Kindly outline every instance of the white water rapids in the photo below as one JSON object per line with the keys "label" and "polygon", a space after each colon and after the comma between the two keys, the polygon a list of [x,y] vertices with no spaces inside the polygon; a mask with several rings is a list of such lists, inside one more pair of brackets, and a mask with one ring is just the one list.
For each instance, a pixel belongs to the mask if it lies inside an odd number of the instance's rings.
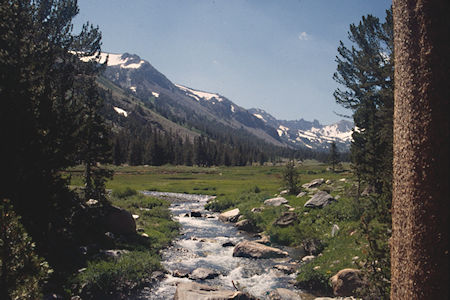
{"label": "white water rapids", "polygon": [[[199,267],[211,269],[220,273],[219,277],[198,282],[204,284],[218,286],[225,289],[235,290],[232,283],[244,291],[262,299],[267,298],[268,294],[276,288],[287,288],[291,290],[296,290],[292,283],[295,278],[295,274],[286,274],[274,268],[273,265],[287,263],[291,258],[271,259],[256,259],[232,257],[234,247],[223,247],[222,244],[229,242],[236,244],[244,239],[249,240],[254,239],[248,234],[239,232],[232,224],[224,223],[218,220],[218,213],[211,213],[203,207],[212,196],[186,194],[151,192],[145,191],[144,194],[168,199],[172,203],[170,209],[174,217],[181,225],[181,236],[174,241],[172,246],[164,250],[162,263],[168,271],[167,277],[152,289],[144,289],[137,299],[173,299],[177,282],[189,282],[189,278],[180,278],[169,275],[176,270],[184,270],[190,272]],[[200,211],[204,217],[199,218],[184,216],[191,211]],[[290,253],[295,256],[293,249],[282,248]]]}

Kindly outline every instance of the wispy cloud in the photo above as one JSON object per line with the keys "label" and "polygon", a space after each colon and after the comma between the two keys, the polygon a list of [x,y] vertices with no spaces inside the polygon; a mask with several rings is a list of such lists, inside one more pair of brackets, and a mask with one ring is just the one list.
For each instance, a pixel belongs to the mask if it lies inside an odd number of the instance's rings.
{"label": "wispy cloud", "polygon": [[305,41],[310,39],[311,37],[311,35],[306,33],[307,32],[301,32],[298,37],[299,39],[300,40]]}

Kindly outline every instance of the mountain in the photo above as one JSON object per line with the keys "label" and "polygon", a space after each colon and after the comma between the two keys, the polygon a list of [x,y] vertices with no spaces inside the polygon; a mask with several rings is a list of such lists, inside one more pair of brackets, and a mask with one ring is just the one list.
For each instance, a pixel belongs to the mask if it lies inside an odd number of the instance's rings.
{"label": "mountain", "polygon": [[352,134],[354,125],[351,121],[343,120],[330,125],[322,125],[317,119],[311,122],[303,119],[297,120],[278,120],[264,110],[256,108],[248,109],[248,111],[267,124],[277,129],[277,132],[281,139],[287,143],[297,147],[301,146],[313,149],[323,150],[328,149],[330,143],[334,141],[340,150],[344,151],[349,149],[352,139]]}
{"label": "mountain", "polygon": [[108,57],[107,67],[103,74],[105,78],[128,93],[144,102],[166,118],[176,123],[193,128],[214,138],[225,132],[237,134],[244,132],[254,138],[276,146],[285,146],[274,128],[269,126],[249,112],[223,96],[214,93],[210,93],[179,85],[174,84],[148,62],[135,55],[126,53],[121,54],[101,53],[101,63]]}
{"label": "mountain", "polygon": [[[302,119],[293,121],[285,120],[278,120],[268,113],[261,109],[252,109],[246,110],[222,95],[172,83],[167,77],[157,70],[147,61],[134,54],[126,54],[101,53],[100,62],[105,62],[108,57],[107,66],[99,82],[105,89],[112,90],[111,104],[114,112],[122,117],[126,117],[130,113],[138,113],[140,118],[149,122],[164,132],[171,132],[192,139],[201,134],[224,143],[229,143],[229,135],[236,137],[242,141],[259,144],[264,143],[277,147],[306,148],[317,150],[327,150],[331,141],[335,141],[340,150],[348,150],[351,138],[352,123],[344,120],[334,124],[323,126],[317,119],[311,122]],[[135,107],[141,107],[137,112]]]}

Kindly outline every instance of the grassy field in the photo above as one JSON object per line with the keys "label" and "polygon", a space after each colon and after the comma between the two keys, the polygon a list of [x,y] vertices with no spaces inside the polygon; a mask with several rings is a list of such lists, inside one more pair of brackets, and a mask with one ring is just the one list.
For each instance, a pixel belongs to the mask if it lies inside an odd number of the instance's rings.
{"label": "grassy field", "polygon": [[[107,182],[107,189],[113,189],[129,187],[138,190],[150,190],[170,192],[192,193],[214,195],[221,197],[231,197],[256,186],[264,193],[273,194],[278,192],[282,189],[281,174],[283,166],[257,166],[235,167],[212,167],[208,168],[200,167],[174,166],[162,166],[158,167],[150,166],[110,166],[115,172],[113,180]],[[299,169],[301,184],[312,180],[319,177],[327,179],[336,179],[350,176],[349,171],[338,174],[326,171],[328,166],[314,161],[305,161]],[[82,169],[79,167],[68,170],[72,178],[71,183],[78,186],[82,185]],[[345,164],[343,168],[350,169]]]}
{"label": "grassy field", "polygon": [[[272,243],[302,247],[307,240],[316,240],[320,253],[314,260],[302,265],[297,280],[301,288],[330,292],[329,278],[343,268],[357,268],[365,254],[365,244],[359,230],[359,219],[361,215],[361,209],[353,198],[354,186],[349,165],[343,165],[338,172],[331,172],[329,166],[315,161],[304,161],[298,169],[300,176],[300,184],[319,178],[330,180],[330,184],[324,184],[318,188],[340,197],[338,201],[322,209],[311,209],[303,206],[314,192],[299,198],[294,195],[284,195],[299,217],[298,222],[288,227],[279,227],[274,225],[274,221],[289,208],[285,207],[265,207],[261,213],[256,214],[251,212],[251,208],[263,206],[263,201],[276,195],[284,188],[281,178],[283,166],[212,167],[208,168],[177,166],[134,166],[111,167],[115,170],[114,179],[107,183],[107,188],[118,191],[130,188],[136,190],[148,190],[215,195],[217,199],[209,204],[209,209],[221,212],[238,206],[243,215],[262,231],[270,236]],[[139,198],[120,200],[112,196],[112,203],[131,210],[138,205]],[[82,185],[82,168],[75,168],[70,171],[72,185]],[[161,221],[161,234],[152,231],[152,228],[144,225],[145,232],[151,237],[156,237],[155,242],[159,241],[158,236],[164,237],[164,233],[173,231],[165,229],[165,224]],[[332,237],[331,230],[336,223],[340,231]],[[167,244],[168,239],[161,239],[161,246]]]}

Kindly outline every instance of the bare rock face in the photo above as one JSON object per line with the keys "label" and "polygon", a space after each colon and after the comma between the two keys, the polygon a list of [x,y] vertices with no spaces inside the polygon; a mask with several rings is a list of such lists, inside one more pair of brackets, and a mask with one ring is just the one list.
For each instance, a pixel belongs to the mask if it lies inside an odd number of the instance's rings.
{"label": "bare rock face", "polygon": [[341,270],[330,279],[332,286],[334,295],[339,296],[350,296],[354,295],[356,289],[363,286],[363,282],[360,270],[347,268]]}
{"label": "bare rock face", "polygon": [[288,256],[288,253],[277,248],[267,246],[259,243],[247,241],[243,241],[238,244],[234,249],[233,254],[234,257],[243,257],[259,259],[274,258],[284,257]]}
{"label": "bare rock face", "polygon": [[300,300],[302,299],[300,295],[293,291],[283,288],[278,288],[269,293],[268,299],[271,300]]}
{"label": "bare rock face", "polygon": [[221,213],[218,218],[222,221],[225,222],[229,222],[236,223],[240,215],[240,211],[239,208],[235,208],[237,209],[234,209]]}
{"label": "bare rock face", "polygon": [[252,297],[252,296],[239,291],[223,290],[217,287],[211,286],[190,282],[182,282],[177,285],[176,292],[173,299],[176,300],[199,300],[204,299],[225,300],[229,300],[233,299],[238,300],[256,300],[257,298]]}
{"label": "bare rock face", "polygon": [[189,276],[189,278],[193,280],[201,280],[212,279],[218,276],[220,274],[213,270],[205,268],[196,268]]}
{"label": "bare rock face", "polygon": [[120,208],[115,206],[111,206],[108,210],[105,219],[105,227],[106,231],[111,232],[114,234],[122,234],[127,235],[136,233],[136,224],[134,219],[131,213],[126,210]]}
{"label": "bare rock face", "polygon": [[280,206],[280,205],[288,203],[288,201],[283,197],[278,197],[274,198],[268,199],[264,201],[264,204],[268,206]]}
{"label": "bare rock face", "polygon": [[282,227],[286,227],[292,224],[298,220],[298,217],[296,213],[291,211],[287,211],[289,212],[284,212],[274,223],[274,225]]}
{"label": "bare rock face", "polygon": [[319,191],[309,200],[305,203],[304,207],[317,208],[322,208],[330,204],[334,201],[336,201],[331,195],[324,191]]}

